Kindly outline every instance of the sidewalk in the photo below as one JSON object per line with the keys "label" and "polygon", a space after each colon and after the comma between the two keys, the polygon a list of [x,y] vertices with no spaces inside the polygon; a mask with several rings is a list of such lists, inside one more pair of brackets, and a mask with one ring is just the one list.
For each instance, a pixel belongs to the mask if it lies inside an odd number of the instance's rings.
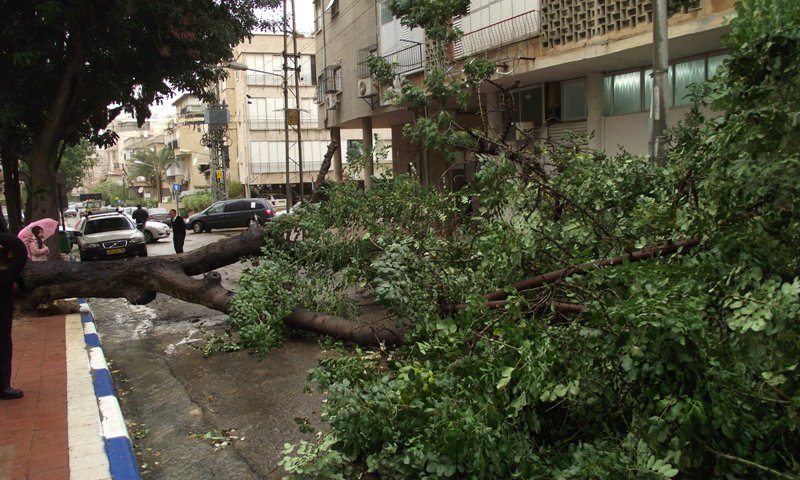
{"label": "sidewalk", "polygon": [[71,479],[75,480],[138,479],[139,475],[124,423],[122,419],[91,315],[86,308],[86,313],[63,316],[15,318],[13,326],[14,353],[13,358],[12,385],[24,391],[24,398],[0,401],[0,480]]}

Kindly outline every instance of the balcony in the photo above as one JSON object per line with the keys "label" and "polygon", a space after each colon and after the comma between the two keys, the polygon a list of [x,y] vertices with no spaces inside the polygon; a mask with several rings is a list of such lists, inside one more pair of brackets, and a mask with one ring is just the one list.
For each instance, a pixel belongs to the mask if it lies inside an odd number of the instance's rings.
{"label": "balcony", "polygon": [[[492,49],[501,47],[527,38],[531,38],[539,35],[541,31],[541,18],[539,10],[532,10],[496,23],[465,33],[454,45],[453,52],[454,58],[459,59]],[[460,19],[456,19],[456,26],[460,26]]]}
{"label": "balcony", "polygon": [[420,43],[408,41],[412,45],[399,50],[382,56],[382,57],[392,64],[394,73],[400,75],[419,70],[423,68],[424,59],[423,50],[423,45]]}
{"label": "balcony", "polygon": [[[285,127],[285,118],[283,114],[265,117],[253,118],[248,118],[247,123],[250,130],[283,130]],[[319,125],[318,119],[311,116],[301,115],[300,120],[300,127],[303,129],[316,129]]]}

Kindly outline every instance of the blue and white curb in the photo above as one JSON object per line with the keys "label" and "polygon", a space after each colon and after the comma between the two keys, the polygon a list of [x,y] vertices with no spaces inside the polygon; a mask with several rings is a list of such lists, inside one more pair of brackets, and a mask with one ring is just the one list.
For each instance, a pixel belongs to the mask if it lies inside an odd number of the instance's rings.
{"label": "blue and white curb", "polygon": [[85,342],[89,355],[89,360],[92,373],[94,390],[99,410],[102,432],[111,475],[114,480],[141,480],[133,448],[116,395],[111,376],[101,346],[100,339],[95,326],[91,310],[86,299],[80,298],[79,301]]}

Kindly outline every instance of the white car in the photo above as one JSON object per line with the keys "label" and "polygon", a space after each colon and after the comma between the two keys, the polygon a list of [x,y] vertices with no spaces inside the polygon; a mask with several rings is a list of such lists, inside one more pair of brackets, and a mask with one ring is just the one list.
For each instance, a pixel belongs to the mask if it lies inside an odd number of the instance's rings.
{"label": "white car", "polygon": [[[167,238],[171,235],[171,230],[170,226],[164,223],[156,221],[148,220],[145,224],[145,231],[143,232],[147,243],[153,243],[163,238]],[[122,211],[127,216],[132,219],[132,212],[136,209],[133,207],[125,207]]]}
{"label": "white car", "polygon": [[82,262],[93,260],[103,260],[117,258],[137,256],[147,256],[147,249],[145,243],[145,236],[136,227],[135,223],[128,217],[120,213],[111,211],[82,217],[74,234],[80,251],[80,258]]}

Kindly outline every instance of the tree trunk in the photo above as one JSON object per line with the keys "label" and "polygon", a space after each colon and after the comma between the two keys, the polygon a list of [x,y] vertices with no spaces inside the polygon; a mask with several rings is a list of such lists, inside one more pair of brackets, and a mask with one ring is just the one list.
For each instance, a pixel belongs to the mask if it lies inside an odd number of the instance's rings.
{"label": "tree trunk", "polygon": [[328,145],[326,154],[325,154],[317,176],[313,183],[313,192],[309,202],[314,203],[319,201],[321,194],[320,192],[325,183],[327,174],[330,168],[332,159],[339,146],[334,140]]}
{"label": "tree trunk", "polygon": [[[21,298],[22,307],[30,309],[57,299],[77,297],[123,298],[134,304],[145,304],[151,302],[159,292],[191,303],[199,304],[229,314],[229,301],[233,293],[221,286],[221,277],[214,269],[237,262],[244,257],[260,255],[263,244],[263,231],[259,228],[253,228],[239,236],[229,238],[183,254],[86,263],[62,262],[29,262],[21,275],[28,289]],[[365,346],[384,344],[395,345],[402,343],[403,333],[387,323],[361,324],[339,317],[308,311],[300,306],[285,321],[289,327],[328,335]],[[202,273],[203,278],[193,278]]]}

